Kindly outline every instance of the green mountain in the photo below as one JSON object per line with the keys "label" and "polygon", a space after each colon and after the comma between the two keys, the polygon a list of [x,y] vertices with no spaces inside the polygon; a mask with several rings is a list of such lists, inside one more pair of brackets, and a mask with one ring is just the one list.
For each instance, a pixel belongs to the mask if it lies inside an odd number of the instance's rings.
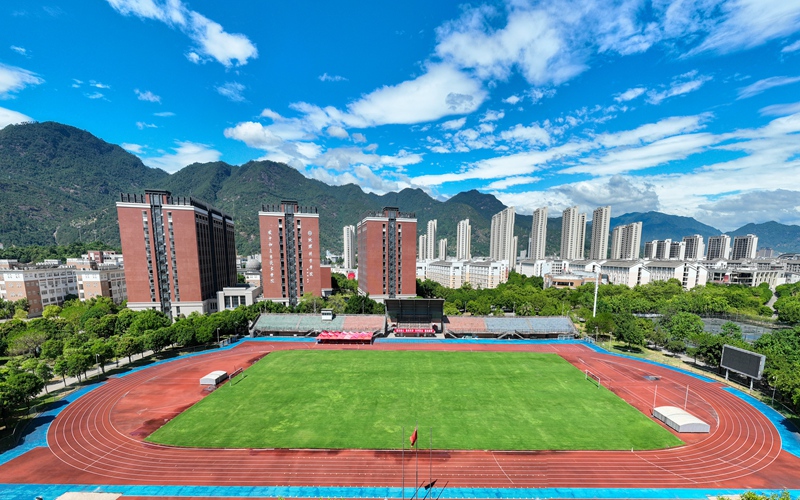
{"label": "green mountain", "polygon": [[[243,254],[258,253],[258,212],[263,204],[277,203],[286,199],[296,199],[301,205],[318,207],[320,214],[322,248],[341,253],[343,225],[355,225],[365,211],[391,206],[417,214],[419,234],[425,233],[428,220],[438,219],[438,238],[448,238],[448,255],[455,254],[456,228],[459,221],[469,217],[472,227],[472,247],[474,255],[488,255],[491,216],[507,207],[495,197],[473,190],[457,194],[446,201],[438,201],[417,188],[381,195],[365,193],[358,185],[331,186],[305,176],[287,165],[268,161],[252,161],[238,167],[221,162],[190,165],[172,175],[145,166],[137,157],[82,130],[52,122],[8,126],[0,131],[0,213],[3,217],[0,227],[0,242],[5,245],[54,244],[101,240],[119,246],[115,204],[120,193],[141,193],[147,188],[166,189],[179,196],[193,196],[230,213],[236,221],[238,251]],[[643,221],[643,240],[677,238],[697,233],[707,237],[721,232],[690,218],[650,212],[626,214],[612,219],[612,226],[635,221]],[[758,233],[761,245],[782,251],[800,250],[800,227],[771,223],[746,226],[730,234]],[[560,251],[561,217],[548,219],[547,255],[555,255]],[[520,250],[526,249],[533,217],[517,213],[515,228]],[[587,228],[587,244],[591,233],[590,223]]]}

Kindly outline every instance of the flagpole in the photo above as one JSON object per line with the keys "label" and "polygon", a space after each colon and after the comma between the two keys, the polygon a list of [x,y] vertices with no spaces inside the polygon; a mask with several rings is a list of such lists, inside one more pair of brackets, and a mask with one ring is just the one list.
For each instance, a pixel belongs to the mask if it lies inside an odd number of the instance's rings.
{"label": "flagpole", "polygon": [[[419,484],[418,477],[418,446],[415,441],[414,447],[415,446],[416,463],[415,466],[415,485]],[[418,427],[418,420],[415,426],[415,433]],[[417,492],[415,492],[415,498],[417,498]]]}
{"label": "flagpole", "polygon": [[402,446],[401,459],[401,471],[402,469],[401,478],[402,476],[401,483],[402,495],[402,499],[405,500],[404,477],[404,452],[405,448],[404,443],[405,439],[404,426],[402,428],[402,433],[401,442]]}

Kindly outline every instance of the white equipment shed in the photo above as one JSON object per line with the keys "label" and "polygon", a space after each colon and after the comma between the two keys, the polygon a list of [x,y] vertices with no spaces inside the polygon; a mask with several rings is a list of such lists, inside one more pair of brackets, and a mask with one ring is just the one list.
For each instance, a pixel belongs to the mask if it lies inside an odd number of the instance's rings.
{"label": "white equipment shed", "polygon": [[671,406],[662,406],[654,409],[653,416],[662,421],[667,425],[678,432],[683,433],[706,433],[710,432],[710,426],[706,423],[695,416],[680,408]]}
{"label": "white equipment shed", "polygon": [[223,381],[228,378],[228,374],[224,371],[218,370],[219,371],[214,371],[206,375],[200,379],[200,385],[211,386],[215,386]]}

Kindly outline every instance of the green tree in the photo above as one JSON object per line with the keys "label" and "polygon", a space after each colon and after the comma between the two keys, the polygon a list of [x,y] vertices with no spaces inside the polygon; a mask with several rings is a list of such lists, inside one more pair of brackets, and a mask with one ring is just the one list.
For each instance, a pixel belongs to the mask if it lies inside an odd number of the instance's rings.
{"label": "green tree", "polygon": [[54,360],[53,370],[57,375],[61,376],[65,387],[67,386],[66,382],[65,377],[69,370],[68,364],[65,358],[61,354]]}
{"label": "green tree", "polygon": [[56,318],[61,314],[62,308],[57,305],[49,305],[44,307],[42,314],[43,317],[47,319],[52,319]]}
{"label": "green tree", "polygon": [[4,381],[5,390],[11,403],[17,405],[25,405],[29,409],[31,399],[38,395],[44,387],[42,380],[33,373],[25,372],[18,372],[10,374]]}
{"label": "green tree", "polygon": [[132,362],[132,356],[142,351],[142,341],[140,337],[131,333],[127,333],[118,337],[116,343],[115,352],[116,356],[121,357],[127,356],[129,361]]}
{"label": "green tree", "polygon": [[103,338],[97,338],[92,340],[89,346],[89,352],[91,355],[94,362],[98,363],[103,374],[105,373],[104,367],[114,356],[114,348],[111,342]]}
{"label": "green tree", "polygon": [[144,345],[146,349],[151,350],[155,353],[159,353],[172,343],[172,337],[173,333],[171,327],[164,327],[156,330],[151,330],[147,331],[144,337]]}

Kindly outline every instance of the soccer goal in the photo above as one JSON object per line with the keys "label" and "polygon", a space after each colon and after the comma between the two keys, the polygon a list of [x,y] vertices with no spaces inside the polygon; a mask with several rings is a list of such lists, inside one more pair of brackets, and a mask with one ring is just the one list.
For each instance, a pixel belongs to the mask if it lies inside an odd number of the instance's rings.
{"label": "soccer goal", "polygon": [[585,379],[591,381],[592,383],[597,385],[598,389],[602,386],[600,376],[595,374],[588,370],[585,370]]}
{"label": "soccer goal", "polygon": [[[241,375],[242,374],[244,369],[241,367],[233,371],[229,378],[229,385],[231,386],[235,384],[234,380],[237,375]],[[238,382],[239,381],[235,382],[238,383]],[[240,379],[241,381],[241,376]]]}

